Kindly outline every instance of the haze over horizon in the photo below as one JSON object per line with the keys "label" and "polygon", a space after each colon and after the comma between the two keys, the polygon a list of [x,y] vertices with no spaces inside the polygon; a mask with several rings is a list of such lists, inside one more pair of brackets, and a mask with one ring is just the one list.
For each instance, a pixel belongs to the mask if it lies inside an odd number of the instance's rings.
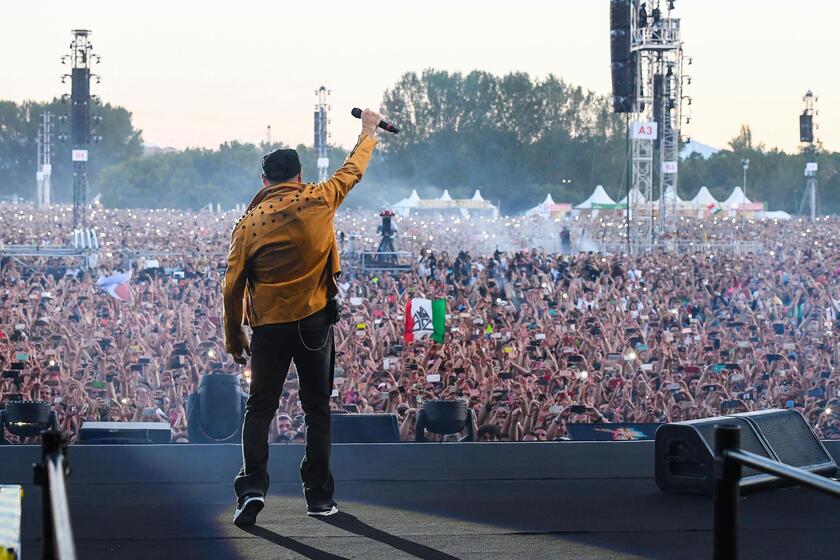
{"label": "haze over horizon", "polygon": [[[103,61],[96,69],[103,81],[92,90],[105,101],[129,109],[147,144],[164,147],[215,147],[229,139],[256,143],[265,139],[266,125],[272,126],[272,139],[294,145],[312,143],[312,115],[316,89],[323,84],[331,90],[331,143],[350,146],[360,125],[348,114],[352,106],[378,107],[384,92],[406,72],[429,68],[465,72],[477,69],[499,74],[522,70],[539,79],[551,74],[605,96],[610,93],[608,0],[524,0],[513,9],[500,0],[449,2],[437,1],[388,3],[381,0],[285,4],[246,0],[236,3],[147,1],[140,12],[127,14],[122,6],[98,0],[83,3],[44,6],[16,3],[5,7],[11,21],[0,43],[19,56],[7,58],[7,78],[0,99],[45,101],[70,91],[58,78],[69,68],[58,61],[67,51],[73,28],[91,28],[93,45]],[[802,111],[802,95],[810,88],[820,97],[817,135],[826,149],[840,150],[840,75],[829,70],[828,54],[838,48],[835,22],[840,20],[840,4],[821,0],[806,0],[797,4],[677,0],[675,15],[682,18],[684,50],[695,62],[684,70],[691,75],[692,121],[682,134],[714,147],[725,147],[743,123],[752,127],[754,142],[795,152],[798,147],[797,115]]]}

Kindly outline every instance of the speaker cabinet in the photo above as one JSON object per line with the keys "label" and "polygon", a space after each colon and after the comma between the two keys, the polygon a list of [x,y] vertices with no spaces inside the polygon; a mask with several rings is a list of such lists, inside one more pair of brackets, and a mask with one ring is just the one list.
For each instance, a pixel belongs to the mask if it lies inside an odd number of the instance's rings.
{"label": "speaker cabinet", "polygon": [[[792,410],[766,410],[662,425],[656,430],[655,453],[655,480],[658,487],[667,493],[712,495],[714,479],[714,426],[721,424],[735,424],[741,428],[741,448],[746,451],[818,474],[833,476],[838,472],[836,463],[799,412]],[[741,488],[747,490],[782,484],[776,477],[744,467],[742,471]]]}
{"label": "speaker cabinet", "polygon": [[333,413],[331,417],[331,431],[333,443],[400,443],[399,430],[396,415],[380,413],[376,414],[355,414]]}
{"label": "speaker cabinet", "polygon": [[171,439],[171,431],[169,423],[165,422],[84,422],[79,431],[79,443],[89,444],[169,444]]}

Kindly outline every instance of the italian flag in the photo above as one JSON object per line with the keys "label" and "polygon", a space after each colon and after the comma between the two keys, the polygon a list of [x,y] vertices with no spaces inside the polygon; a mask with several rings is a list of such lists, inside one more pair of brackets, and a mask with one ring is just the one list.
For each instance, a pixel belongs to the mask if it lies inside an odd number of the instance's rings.
{"label": "italian flag", "polygon": [[432,300],[422,298],[411,298],[406,305],[404,337],[405,342],[412,342],[416,338],[421,339],[429,334],[435,342],[444,343],[446,304],[444,298]]}
{"label": "italian flag", "polygon": [[714,215],[722,211],[721,207],[718,204],[714,203],[709,203],[711,204],[707,205],[707,210],[711,213],[709,214]]}

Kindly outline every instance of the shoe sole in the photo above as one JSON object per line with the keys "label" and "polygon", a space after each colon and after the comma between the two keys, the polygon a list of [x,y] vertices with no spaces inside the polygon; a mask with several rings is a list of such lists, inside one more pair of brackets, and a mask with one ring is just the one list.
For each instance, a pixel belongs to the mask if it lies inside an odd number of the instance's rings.
{"label": "shoe sole", "polygon": [[307,516],[318,517],[323,517],[330,516],[335,514],[339,511],[337,506],[334,506],[329,510],[321,512],[315,512],[307,511]]}
{"label": "shoe sole", "polygon": [[249,499],[243,506],[238,515],[235,516],[233,521],[235,525],[239,527],[255,525],[257,516],[264,506],[264,500],[258,499]]}

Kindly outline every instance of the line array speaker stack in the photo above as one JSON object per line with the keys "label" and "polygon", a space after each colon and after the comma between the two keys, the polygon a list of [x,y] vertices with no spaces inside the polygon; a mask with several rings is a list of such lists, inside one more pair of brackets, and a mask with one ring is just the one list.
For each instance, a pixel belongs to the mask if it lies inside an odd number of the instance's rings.
{"label": "line array speaker stack", "polygon": [[[772,409],[732,415],[660,425],[656,433],[655,450],[655,480],[658,487],[666,493],[695,494],[711,495],[713,490],[714,472],[715,426],[721,424],[735,424],[741,428],[741,448],[766,458],[826,476],[836,476],[837,464],[800,413],[793,410]],[[744,466],[742,473],[741,486],[745,491],[784,483],[777,478]]]}
{"label": "line array speaker stack", "polygon": [[614,111],[618,113],[626,113],[633,112],[636,93],[636,55],[631,53],[630,49],[631,41],[631,13],[635,4],[634,0],[610,0],[610,38],[612,89],[613,96],[612,101]]}

